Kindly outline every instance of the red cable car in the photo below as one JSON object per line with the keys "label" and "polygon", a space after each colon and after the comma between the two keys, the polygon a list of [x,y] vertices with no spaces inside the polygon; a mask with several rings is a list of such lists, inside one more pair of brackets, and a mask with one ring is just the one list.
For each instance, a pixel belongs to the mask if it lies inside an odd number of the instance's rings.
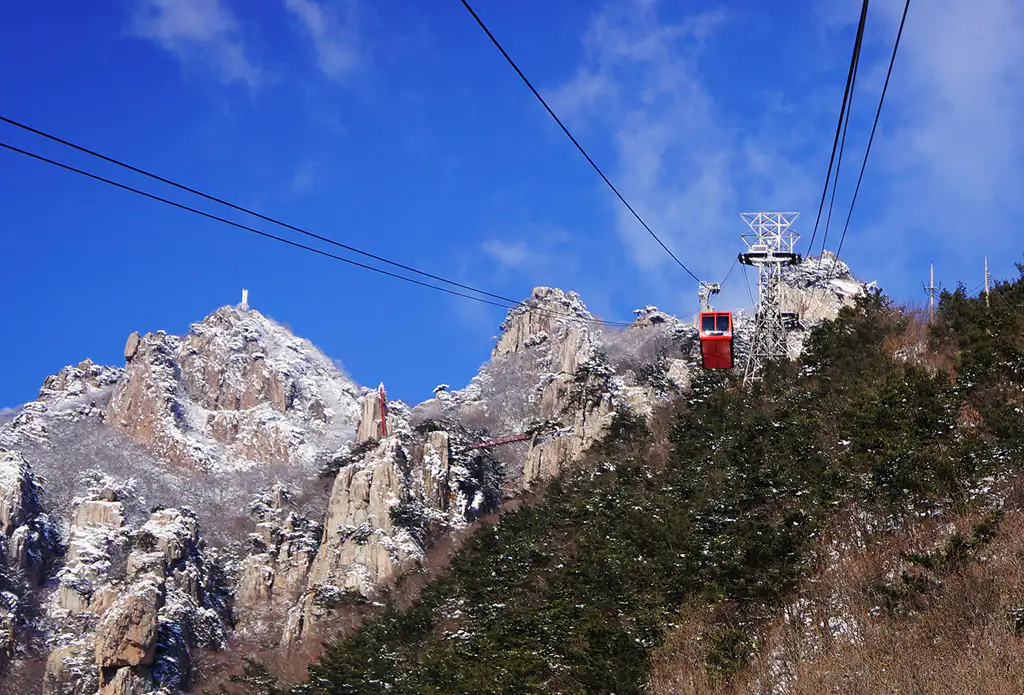
{"label": "red cable car", "polygon": [[731,369],[734,364],[733,351],[732,316],[731,312],[701,312],[699,316],[699,337],[701,345],[702,366],[707,369]]}

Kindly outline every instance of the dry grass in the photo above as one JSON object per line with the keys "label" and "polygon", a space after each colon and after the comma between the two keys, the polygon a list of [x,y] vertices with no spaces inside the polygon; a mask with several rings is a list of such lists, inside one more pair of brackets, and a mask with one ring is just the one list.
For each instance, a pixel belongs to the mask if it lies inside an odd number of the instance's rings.
{"label": "dry grass", "polygon": [[[834,528],[823,544],[823,560],[816,575],[806,581],[796,597],[762,629],[756,654],[734,683],[715,682],[708,676],[705,661],[710,614],[685,614],[654,657],[651,692],[657,695],[702,695],[708,693],[785,693],[789,695],[908,693],[950,694],[973,693],[998,695],[1024,692],[1024,638],[1017,635],[1013,612],[1024,607],[1024,511],[1008,511],[997,538],[979,552],[975,562],[944,576],[929,574],[907,562],[902,553],[933,550],[955,531],[968,535],[979,514],[916,523],[881,539],[856,533],[857,523]],[[934,582],[929,590],[892,612],[887,611],[874,588],[884,584],[899,586],[903,569]]]}

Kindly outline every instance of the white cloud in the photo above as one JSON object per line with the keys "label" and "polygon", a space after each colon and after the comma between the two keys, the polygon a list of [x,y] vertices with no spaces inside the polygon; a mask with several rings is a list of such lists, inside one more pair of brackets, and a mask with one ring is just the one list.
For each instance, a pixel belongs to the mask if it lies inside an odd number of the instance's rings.
{"label": "white cloud", "polygon": [[517,242],[511,243],[495,239],[484,241],[480,248],[497,261],[503,266],[513,268],[522,266],[527,261],[528,253],[526,246],[523,242]]}
{"label": "white cloud", "polygon": [[341,0],[332,4],[315,0],[285,0],[285,5],[299,20],[312,41],[320,70],[330,79],[340,81],[352,73],[362,63],[355,18],[356,6],[354,0]]}
{"label": "white cloud", "polygon": [[[738,106],[735,89],[718,66],[703,63],[729,32],[743,31],[763,15],[701,12],[670,23],[660,16],[676,10],[657,0],[630,0],[600,7],[583,36],[584,56],[573,78],[557,88],[551,101],[591,151],[610,140],[615,155],[595,154],[599,163],[650,226],[697,275],[717,279],[733,259],[742,229],[737,212],[760,209],[803,210],[799,231],[807,235],[813,225],[860,2],[837,0],[836,8],[810,14],[806,45],[818,48],[813,61],[780,62],[777,70],[799,70],[799,84],[814,88],[787,91],[785,97],[765,89]],[[1024,6],[1017,0],[939,0],[912,5],[881,123],[843,253],[855,269],[909,294],[917,285],[916,268],[945,253],[948,263],[986,253],[1006,258],[1003,276],[1015,272],[1009,262],[1022,256],[1017,221],[1024,212],[1020,183],[1024,176],[1024,48]],[[870,11],[851,127],[828,245],[834,248],[845,217],[904,0],[883,0]],[[679,281],[679,270],[626,209],[610,196],[608,204],[617,216],[617,230],[632,259],[662,291]]]}
{"label": "white cloud", "polygon": [[296,169],[289,182],[289,187],[292,193],[303,193],[307,192],[315,185],[319,166],[317,162],[313,160],[305,160]]}
{"label": "white cloud", "polygon": [[6,407],[0,408],[0,423],[10,420],[17,416],[21,411],[23,407],[21,405],[16,407]]}
{"label": "white cloud", "polygon": [[[996,275],[1016,275],[1011,263],[1020,257],[1021,235],[1016,222],[1024,212],[1020,181],[1024,174],[1024,44],[1024,7],[1016,0],[937,0],[911,6],[865,180],[869,204],[858,204],[848,241],[850,257],[874,265],[912,292],[933,258],[937,261],[936,270],[947,284],[980,278],[983,253],[995,260]],[[885,0],[876,9],[873,75],[885,70],[903,8],[903,0]],[[868,99],[876,104],[877,88]]]}
{"label": "white cloud", "polygon": [[132,31],[138,36],[152,40],[175,55],[185,64],[202,64],[216,73],[226,82],[241,82],[252,88],[261,82],[261,69],[250,60],[241,37],[239,23],[231,11],[219,0],[138,0],[132,19]]}
{"label": "white cloud", "polygon": [[[900,173],[914,176],[913,186],[926,185],[932,199],[981,206],[1019,198],[1020,176],[1024,171],[1024,133],[1021,129],[1024,99],[1024,7],[1016,0],[977,0],[969,4],[952,0],[938,0],[911,7],[891,89],[896,123],[885,143],[891,166]],[[890,2],[883,6],[894,28],[903,5]]]}
{"label": "white cloud", "polygon": [[[555,108],[583,132],[601,131],[615,143],[616,163],[605,167],[622,193],[661,239],[697,274],[710,279],[725,273],[732,260],[743,229],[738,212],[758,206],[791,208],[793,198],[810,189],[808,176],[791,165],[782,147],[791,144],[793,123],[777,113],[783,106],[778,98],[755,105],[743,114],[754,122],[739,124],[718,106],[699,66],[709,44],[733,18],[718,10],[695,13],[674,24],[660,21],[658,1],[635,0],[605,6],[593,17],[584,37],[585,57],[574,78],[558,88],[553,98]],[[615,206],[618,232],[636,264],[645,271],[664,270],[664,280],[678,285],[679,269],[629,211],[611,197],[608,204]],[[771,118],[786,124],[782,136],[772,126]],[[603,136],[595,134],[591,139],[599,143]]]}

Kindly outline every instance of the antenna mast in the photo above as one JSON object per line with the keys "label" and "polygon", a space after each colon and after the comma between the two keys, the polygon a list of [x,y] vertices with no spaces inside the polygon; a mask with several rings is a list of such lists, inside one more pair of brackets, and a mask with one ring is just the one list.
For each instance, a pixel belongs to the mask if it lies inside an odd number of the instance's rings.
{"label": "antenna mast", "polygon": [[759,275],[759,291],[755,325],[744,375],[744,386],[762,378],[764,367],[767,362],[788,356],[787,331],[782,311],[780,288],[783,267],[800,263],[803,258],[793,250],[799,235],[789,229],[801,213],[791,212],[757,212],[740,214],[753,233],[740,235],[747,246],[747,252],[738,255],[739,262],[757,268]]}
{"label": "antenna mast", "polygon": [[990,309],[990,276],[988,266],[987,254],[985,257],[985,287],[986,309]]}
{"label": "antenna mast", "polygon": [[934,264],[930,263],[930,278],[929,285],[925,286],[922,284],[929,297],[929,321],[933,319],[934,314],[935,294],[938,288],[935,287],[934,278]]}

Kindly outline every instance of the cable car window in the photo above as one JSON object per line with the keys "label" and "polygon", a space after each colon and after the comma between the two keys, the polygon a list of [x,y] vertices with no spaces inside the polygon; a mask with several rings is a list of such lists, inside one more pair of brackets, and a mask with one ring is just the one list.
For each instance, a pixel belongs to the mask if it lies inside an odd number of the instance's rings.
{"label": "cable car window", "polygon": [[701,330],[706,332],[715,330],[715,319],[714,315],[709,315],[702,316],[702,321]]}
{"label": "cable car window", "polygon": [[729,318],[728,314],[719,314],[717,317],[717,330],[725,332],[729,331]]}

